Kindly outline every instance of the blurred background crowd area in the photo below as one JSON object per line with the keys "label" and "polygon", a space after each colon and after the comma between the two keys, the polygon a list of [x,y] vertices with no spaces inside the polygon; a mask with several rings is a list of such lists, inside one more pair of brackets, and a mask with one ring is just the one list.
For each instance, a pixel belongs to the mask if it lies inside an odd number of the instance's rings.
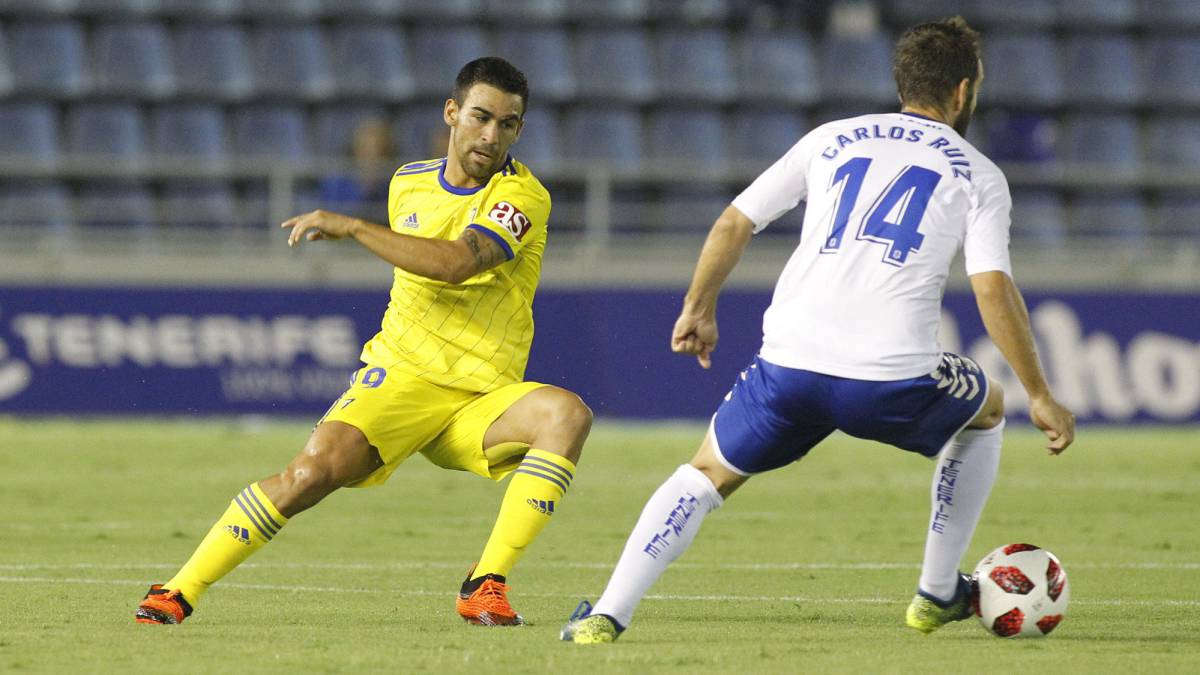
{"label": "blurred background crowd area", "polygon": [[[593,257],[626,247],[670,257],[682,240],[699,239],[734,195],[809,129],[829,119],[898,109],[890,62],[893,42],[908,25],[961,13],[984,37],[986,79],[968,138],[1007,170],[1014,198],[1013,246],[1059,263],[1049,276],[1081,274],[1094,265],[1117,281],[1145,280],[1148,259],[1178,284],[1200,280],[1200,3],[1193,0],[851,0],[796,2],[744,0],[0,0],[0,228],[13,270],[26,250],[62,251],[108,240],[169,249],[191,245],[198,265],[213,242],[250,249],[268,240],[271,224],[318,206],[384,221],[387,183],[397,164],[446,154],[441,110],[459,66],[478,55],[497,54],[513,60],[530,78],[532,96],[524,133],[513,153],[540,177],[553,194],[552,237]],[[802,208],[766,231],[781,242],[799,232]],[[1104,260],[1129,255],[1121,272]]]}

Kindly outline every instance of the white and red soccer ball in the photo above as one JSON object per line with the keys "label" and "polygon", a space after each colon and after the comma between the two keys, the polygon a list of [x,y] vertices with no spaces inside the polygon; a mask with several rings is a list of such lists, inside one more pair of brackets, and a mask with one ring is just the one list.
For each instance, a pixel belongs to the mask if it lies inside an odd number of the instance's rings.
{"label": "white and red soccer ball", "polygon": [[976,567],[974,576],[979,586],[979,600],[976,612],[985,629],[999,637],[1041,637],[1048,634],[1058,626],[1064,616],[1069,600],[1069,588],[1066,573],[1058,559],[1050,552],[1030,544],[1009,544],[996,549],[983,558]]}

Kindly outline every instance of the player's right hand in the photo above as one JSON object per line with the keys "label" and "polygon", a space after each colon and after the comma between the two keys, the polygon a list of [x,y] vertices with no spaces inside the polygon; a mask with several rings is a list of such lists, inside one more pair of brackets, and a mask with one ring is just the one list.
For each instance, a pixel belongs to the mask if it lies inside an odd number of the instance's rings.
{"label": "player's right hand", "polygon": [[1031,399],[1029,412],[1031,420],[1035,426],[1042,430],[1050,441],[1046,447],[1050,453],[1056,455],[1060,454],[1073,442],[1075,433],[1075,415],[1048,395],[1041,398]]}
{"label": "player's right hand", "polygon": [[715,348],[718,340],[718,333],[715,316],[707,314],[694,314],[685,310],[676,321],[672,335],[671,346],[673,352],[696,355],[699,365],[703,368],[707,369],[711,367],[711,360],[710,355]]}

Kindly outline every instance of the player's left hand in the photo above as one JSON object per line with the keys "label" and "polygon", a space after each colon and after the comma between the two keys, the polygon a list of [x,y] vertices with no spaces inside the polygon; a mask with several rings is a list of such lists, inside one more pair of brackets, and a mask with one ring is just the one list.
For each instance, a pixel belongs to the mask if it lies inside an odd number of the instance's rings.
{"label": "player's left hand", "polygon": [[329,240],[337,240],[352,235],[353,229],[358,221],[354,218],[336,213],[319,209],[296,216],[282,223],[280,227],[286,229],[291,228],[288,238],[288,246],[294,246],[302,240],[312,241],[324,239]]}

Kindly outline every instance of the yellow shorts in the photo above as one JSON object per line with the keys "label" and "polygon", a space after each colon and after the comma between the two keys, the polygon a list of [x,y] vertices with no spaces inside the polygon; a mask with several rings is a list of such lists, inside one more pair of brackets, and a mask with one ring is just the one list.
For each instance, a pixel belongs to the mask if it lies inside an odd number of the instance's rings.
{"label": "yellow shorts", "polygon": [[380,453],[385,465],[351,487],[368,487],[382,484],[398,466],[414,453],[419,452],[436,465],[446,468],[467,471],[499,481],[517,466],[528,449],[528,444],[514,442],[484,449],[484,437],[490,425],[523,396],[545,385],[534,382],[515,383],[487,393],[468,392],[436,386],[399,369],[368,366],[354,373],[352,384],[318,422],[337,421],[356,427]]}

